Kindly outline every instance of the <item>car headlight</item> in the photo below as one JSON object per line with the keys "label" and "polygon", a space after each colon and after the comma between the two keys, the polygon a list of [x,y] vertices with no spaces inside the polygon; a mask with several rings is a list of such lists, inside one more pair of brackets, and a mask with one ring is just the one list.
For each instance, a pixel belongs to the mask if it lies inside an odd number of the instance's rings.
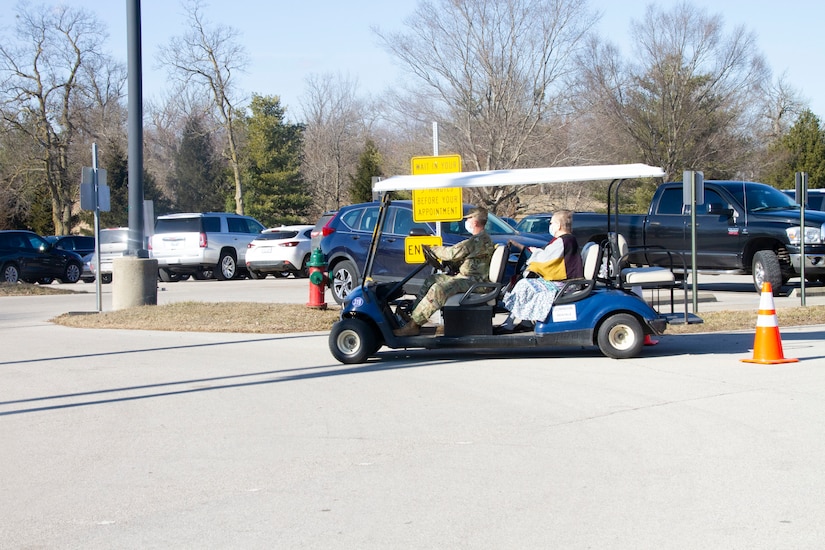
{"label": "car headlight", "polygon": [[[805,244],[820,244],[823,242],[821,229],[810,227],[805,227]],[[800,244],[800,226],[786,228],[786,233],[791,244],[798,245]]]}

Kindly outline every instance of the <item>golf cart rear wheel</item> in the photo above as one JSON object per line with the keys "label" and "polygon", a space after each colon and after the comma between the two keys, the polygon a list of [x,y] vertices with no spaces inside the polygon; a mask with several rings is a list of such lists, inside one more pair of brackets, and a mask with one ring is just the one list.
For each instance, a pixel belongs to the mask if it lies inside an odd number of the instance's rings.
{"label": "golf cart rear wheel", "polygon": [[339,361],[345,364],[362,363],[379,349],[376,337],[371,326],[365,322],[358,319],[345,319],[335,323],[331,330],[329,338],[329,345],[332,355]]}
{"label": "golf cart rear wheel", "polygon": [[644,342],[644,334],[641,324],[637,318],[632,315],[623,313],[613,315],[604,321],[598,330],[597,341],[599,348],[605,356],[616,359],[623,359],[637,356],[641,350]]}

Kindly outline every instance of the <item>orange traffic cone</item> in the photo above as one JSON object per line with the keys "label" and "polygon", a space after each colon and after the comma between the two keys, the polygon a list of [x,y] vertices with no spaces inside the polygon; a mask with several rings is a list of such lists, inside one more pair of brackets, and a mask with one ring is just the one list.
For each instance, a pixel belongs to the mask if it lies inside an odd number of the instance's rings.
{"label": "orange traffic cone", "polygon": [[762,288],[756,330],[754,347],[752,359],[742,359],[743,362],[765,364],[774,364],[798,362],[796,358],[784,358],[773,298],[771,283],[764,282]]}

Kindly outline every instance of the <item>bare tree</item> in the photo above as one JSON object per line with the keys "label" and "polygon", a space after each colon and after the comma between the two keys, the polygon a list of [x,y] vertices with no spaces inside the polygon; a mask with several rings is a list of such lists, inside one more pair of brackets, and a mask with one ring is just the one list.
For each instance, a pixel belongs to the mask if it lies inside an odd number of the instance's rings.
{"label": "bare tree", "polygon": [[[196,90],[185,87],[180,83],[157,102],[148,102],[146,110],[148,118],[144,134],[145,165],[148,172],[154,175],[158,189],[172,204],[176,203],[176,191],[174,187],[175,160],[184,132],[186,121],[196,118],[213,130],[212,119],[208,115],[211,111],[211,102]],[[215,154],[221,154],[223,146],[217,146]]]}
{"label": "bare tree", "polygon": [[18,7],[15,40],[1,40],[0,45],[0,113],[9,128],[35,145],[37,166],[29,166],[26,170],[42,172],[51,200],[53,226],[57,234],[67,234],[71,228],[73,208],[78,197],[79,167],[73,163],[72,150],[80,133],[94,134],[109,110],[116,110],[125,82],[125,71],[100,50],[106,35],[103,27],[90,12],[65,6],[29,8],[22,4]]}
{"label": "bare tree", "polygon": [[747,143],[753,138],[753,112],[759,103],[756,93],[762,83],[770,81],[770,75],[757,49],[754,36],[740,26],[726,34],[721,16],[711,14],[682,2],[668,12],[650,4],[643,19],[632,23],[631,34],[635,47],[630,62],[624,63],[615,47],[592,40],[587,56],[581,59],[585,77],[581,88],[582,108],[600,115],[605,135],[615,132],[625,139],[612,138],[615,156],[662,166],[669,178],[687,169],[705,170],[706,174],[731,175],[748,151]]}
{"label": "bare tree", "polygon": [[[574,67],[571,59],[598,18],[587,10],[587,0],[442,0],[435,2],[423,0],[406,22],[408,31],[386,34],[376,30],[384,46],[412,76],[412,93],[422,108],[420,115],[439,122],[446,148],[462,155],[465,167],[474,170],[504,169],[545,162],[549,136],[563,122],[568,96],[566,83]],[[511,188],[484,189],[480,200],[494,209],[514,193]]]}
{"label": "bare tree", "polygon": [[766,82],[763,86],[759,95],[763,98],[764,105],[761,115],[767,120],[767,138],[776,139],[787,133],[796,118],[807,109],[807,102],[801,98],[799,92],[788,83],[785,72],[779,78]]}
{"label": "bare tree", "polygon": [[226,158],[233,172],[234,180],[236,213],[244,214],[243,190],[238,146],[239,136],[238,120],[242,117],[241,98],[235,88],[233,76],[248,65],[248,57],[245,50],[237,41],[239,34],[235,29],[224,25],[211,26],[205,18],[202,0],[185,0],[183,4],[187,14],[190,30],[181,36],[173,38],[159,56],[160,63],[169,67],[169,76],[187,86],[192,85],[200,88],[210,97],[216,119],[224,131],[226,142]]}
{"label": "bare tree", "polygon": [[355,173],[361,151],[364,145],[365,127],[363,105],[357,97],[357,81],[340,75],[325,74],[308,76],[306,91],[302,100],[303,115],[305,122],[302,173],[309,185],[313,196],[313,205],[317,210],[314,215],[349,203],[349,177]]}

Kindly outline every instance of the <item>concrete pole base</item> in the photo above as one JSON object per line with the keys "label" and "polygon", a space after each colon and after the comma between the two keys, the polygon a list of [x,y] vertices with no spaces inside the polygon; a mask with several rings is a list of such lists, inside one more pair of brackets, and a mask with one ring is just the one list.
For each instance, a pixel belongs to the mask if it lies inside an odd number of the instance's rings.
{"label": "concrete pole base", "polygon": [[140,258],[132,256],[125,256],[113,260],[112,289],[112,306],[114,310],[123,309],[144,305],[157,305],[157,289],[158,263],[156,259]]}

